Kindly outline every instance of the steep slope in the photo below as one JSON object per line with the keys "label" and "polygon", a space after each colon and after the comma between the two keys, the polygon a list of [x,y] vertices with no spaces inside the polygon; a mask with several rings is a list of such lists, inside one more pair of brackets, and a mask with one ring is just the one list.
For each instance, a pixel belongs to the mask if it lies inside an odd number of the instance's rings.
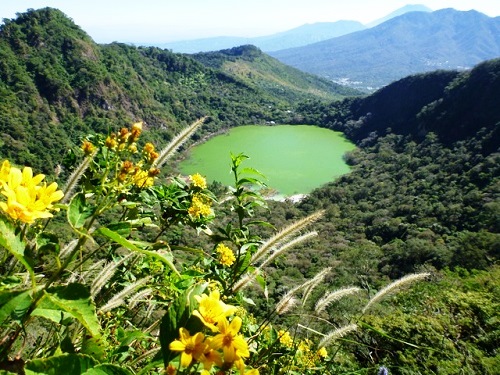
{"label": "steep slope", "polygon": [[283,64],[277,60],[264,53],[254,46],[247,45],[221,51],[193,54],[191,57],[208,67],[219,69],[229,75],[241,80],[250,86],[271,93],[275,96],[290,101],[306,100],[314,98],[337,99],[347,96],[354,96],[362,94],[355,90],[341,86],[330,81],[301,71]]}
{"label": "steep slope", "polygon": [[80,142],[80,137],[90,132],[107,132],[139,119],[144,121],[151,137],[155,137],[161,144],[187,124],[202,116],[210,116],[210,120],[197,136],[242,123],[257,123],[271,120],[280,121],[290,116],[287,112],[292,104],[284,96],[277,98],[274,93],[219,69],[208,68],[191,58],[156,48],[138,48],[122,44],[98,45],[70,19],[57,9],[45,8],[20,14],[17,19],[5,21],[0,30],[0,157],[8,157],[15,162],[30,165],[49,174],[56,165],[61,163],[67,149]]}
{"label": "steep slope", "polygon": [[439,69],[462,69],[469,68],[482,61],[500,56],[500,17],[492,18],[475,11],[462,12],[451,9],[445,9],[431,13],[421,12],[412,12],[392,19],[374,28],[343,36],[307,46],[273,52],[272,56],[287,64],[308,72],[348,83],[352,87],[371,89],[379,87],[411,74]]}
{"label": "steep slope", "polygon": [[[485,128],[493,132],[491,140],[485,143],[485,152],[493,152],[500,146],[500,107],[498,103],[500,95],[500,59],[494,59],[479,64],[471,70],[463,72],[445,71],[438,71],[406,77],[383,88],[368,97],[347,99],[324,106],[320,104],[305,104],[301,109],[306,118],[306,121],[345,132],[347,136],[361,144],[374,142],[377,137],[390,133],[409,135],[418,140],[430,132],[436,133],[441,142],[448,144],[471,137]],[[319,112],[322,117],[315,117]]]}

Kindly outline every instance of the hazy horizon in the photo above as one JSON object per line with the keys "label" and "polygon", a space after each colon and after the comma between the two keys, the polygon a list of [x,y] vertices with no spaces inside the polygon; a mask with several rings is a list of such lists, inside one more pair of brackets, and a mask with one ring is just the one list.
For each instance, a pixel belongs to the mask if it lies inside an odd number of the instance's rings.
{"label": "hazy horizon", "polygon": [[459,10],[467,10],[474,9],[491,17],[500,16],[500,3],[489,0],[424,0],[420,1],[392,0],[377,3],[370,0],[353,0],[341,3],[330,0],[310,0],[306,2],[297,0],[255,0],[251,3],[243,2],[237,3],[233,0],[190,0],[184,1],[144,0],[140,2],[129,0],[71,2],[63,0],[2,0],[0,4],[0,18],[15,19],[17,13],[22,13],[31,8],[35,9],[50,7],[59,9],[72,19],[98,43],[107,43],[115,41],[140,44],[169,42],[220,36],[257,37],[289,30],[306,24],[344,20],[358,21],[365,24],[375,21],[406,5],[424,5],[433,10],[452,8]]}

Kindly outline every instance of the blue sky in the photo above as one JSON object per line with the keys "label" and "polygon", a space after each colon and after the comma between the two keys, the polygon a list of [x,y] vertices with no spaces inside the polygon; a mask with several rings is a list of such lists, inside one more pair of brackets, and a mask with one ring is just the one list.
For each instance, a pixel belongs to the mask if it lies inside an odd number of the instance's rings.
{"label": "blue sky", "polygon": [[407,4],[422,4],[434,10],[451,7],[460,10],[474,9],[493,17],[500,16],[500,0],[327,0],[94,0],[0,0],[0,18],[14,18],[17,12],[23,12],[30,8],[36,9],[48,6],[60,9],[80,26],[98,43],[108,43],[114,41],[138,43],[156,43],[216,36],[261,36],[291,29],[307,23],[322,22],[331,22],[339,20],[354,20],[367,23],[382,17]]}

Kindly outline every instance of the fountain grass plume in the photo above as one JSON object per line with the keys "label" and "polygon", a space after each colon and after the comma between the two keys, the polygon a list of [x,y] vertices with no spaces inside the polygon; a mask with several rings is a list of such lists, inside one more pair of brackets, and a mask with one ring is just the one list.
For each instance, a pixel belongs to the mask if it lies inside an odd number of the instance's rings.
{"label": "fountain grass plume", "polygon": [[68,179],[68,180],[63,188],[64,196],[61,201],[61,203],[68,203],[78,183],[85,172],[89,166],[93,158],[97,151],[94,151],[93,153],[85,157],[77,168],[71,174]]}
{"label": "fountain grass plume", "polygon": [[270,238],[261,245],[254,254],[251,259],[251,264],[254,264],[264,257],[271,249],[281,244],[289,239],[293,235],[308,225],[319,219],[325,211],[321,210],[310,215],[298,221],[297,221],[286,227]]}
{"label": "fountain grass plume", "polygon": [[68,255],[72,254],[73,251],[76,247],[78,243],[78,239],[73,239],[60,249],[59,258],[62,259],[66,258]]}
{"label": "fountain grass plume", "polygon": [[156,168],[160,168],[178,149],[182,144],[186,142],[197,129],[203,124],[207,117],[203,117],[192,124],[183,130],[173,138],[170,142],[159,154],[159,156],[153,164],[152,166]]}
{"label": "fountain grass plume", "polygon": [[[298,291],[309,288],[310,286],[314,286],[318,285],[331,270],[331,267],[327,267],[314,276],[312,279],[308,280],[301,284],[295,287],[288,291],[276,305],[275,310],[276,312],[283,311],[285,306],[294,298],[294,296]],[[289,309],[285,310],[288,311]]]}
{"label": "fountain grass plume", "polygon": [[150,301],[145,299],[148,296],[153,294],[153,290],[150,288],[146,288],[142,290],[141,290],[129,298],[129,304],[128,306],[130,310],[137,306],[140,302],[143,302]]}
{"label": "fountain grass plume", "polygon": [[350,332],[357,330],[358,325],[354,324],[351,324],[334,330],[330,332],[319,342],[318,347],[318,348],[325,347],[331,343],[331,342],[344,336]]}
{"label": "fountain grass plume", "polygon": [[284,253],[287,250],[292,247],[313,237],[317,236],[317,231],[313,231],[307,233],[292,240],[286,243],[282,246],[276,249],[261,265],[251,272],[246,274],[237,281],[233,286],[233,292],[236,292],[246,286],[249,282],[253,280],[260,271],[262,271],[263,267],[270,263],[277,257]]}
{"label": "fountain grass plume", "polygon": [[408,284],[428,277],[431,273],[421,273],[417,274],[410,274],[403,277],[399,279],[388,285],[382,289],[371,298],[362,311],[364,313],[372,306],[386,296],[393,293],[397,291]]}
{"label": "fountain grass plume", "polygon": [[313,237],[317,236],[319,234],[315,231],[312,231],[298,237],[286,243],[282,246],[278,248],[271,254],[267,257],[259,267],[259,269],[261,269],[266,265],[270,263],[276,258],[281,255],[287,250],[292,247],[300,243],[308,240]]}
{"label": "fountain grass plume", "polygon": [[293,294],[293,293],[288,292],[276,305],[275,310],[278,315],[281,315],[286,313],[292,309],[293,307],[297,305],[299,301],[298,300]]}
{"label": "fountain grass plume", "polygon": [[246,286],[253,280],[254,280],[257,274],[257,269],[253,272],[247,273],[244,275],[233,285],[232,290],[235,293]]}
{"label": "fountain grass plume", "polygon": [[104,286],[111,278],[114,274],[119,266],[125,262],[125,261],[136,254],[131,253],[126,256],[122,258],[117,262],[111,262],[107,264],[95,278],[91,286],[90,291],[92,297],[95,298],[100,291]]}
{"label": "fountain grass plume", "polygon": [[357,287],[345,287],[332,292],[327,293],[319,300],[317,302],[315,306],[315,312],[318,313],[322,312],[327,306],[336,301],[344,297],[361,291],[361,289]]}
{"label": "fountain grass plume", "polygon": [[118,293],[111,298],[106,304],[99,308],[99,312],[106,312],[111,310],[125,303],[125,299],[132,293],[137,289],[148,282],[151,277],[152,276],[148,276],[140,279],[126,287]]}

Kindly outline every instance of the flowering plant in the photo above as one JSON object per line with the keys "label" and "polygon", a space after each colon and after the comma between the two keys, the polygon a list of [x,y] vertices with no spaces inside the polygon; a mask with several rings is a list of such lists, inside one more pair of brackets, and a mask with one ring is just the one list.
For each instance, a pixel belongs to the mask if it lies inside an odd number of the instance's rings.
{"label": "flowering plant", "polygon": [[[143,128],[141,121],[108,136],[90,136],[81,144],[82,159],[61,190],[56,182],[47,183],[43,174],[34,175],[30,167],[19,169],[6,160],[2,162],[0,172],[0,255],[4,262],[0,269],[0,373],[51,374],[190,374],[245,374],[324,373],[335,364],[327,349],[334,341],[358,327],[353,323],[323,333],[303,322],[287,327],[276,320],[299,303],[299,295],[304,302],[330,270],[326,268],[312,279],[290,289],[265,318],[256,318],[247,308],[252,302],[244,293],[253,280],[265,288],[265,267],[292,246],[316,236],[316,232],[299,233],[322,216],[319,211],[292,224],[266,240],[256,234],[255,227],[270,225],[253,219],[255,210],[267,204],[255,188],[262,185],[259,173],[251,168],[241,168],[246,155],[231,155],[231,166],[234,182],[225,201],[235,215],[217,228],[213,228],[217,198],[208,188],[205,178],[198,173],[187,177],[161,177],[161,167],[204,120],[200,120],[175,137],[165,149],[157,152],[152,142],[141,145],[140,138]],[[194,229],[204,240],[203,245],[190,247],[180,244],[176,237],[181,227]],[[318,315],[339,297],[359,292],[357,287],[326,294],[317,304]],[[377,294],[367,307],[382,296]],[[416,275],[411,280],[426,276]]]}

